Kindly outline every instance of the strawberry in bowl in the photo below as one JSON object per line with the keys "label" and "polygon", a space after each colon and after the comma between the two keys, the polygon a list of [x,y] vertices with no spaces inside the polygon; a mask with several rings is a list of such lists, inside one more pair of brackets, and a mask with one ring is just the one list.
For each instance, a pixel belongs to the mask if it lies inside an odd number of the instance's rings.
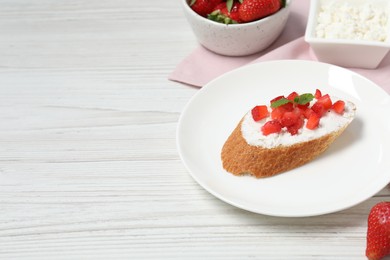
{"label": "strawberry in bowl", "polygon": [[291,0],[190,0],[182,0],[185,15],[199,43],[208,49],[218,54],[229,56],[243,56],[252,54],[262,51],[273,43],[282,32],[287,22],[289,16]]}
{"label": "strawberry in bowl", "polygon": [[202,16],[217,22],[228,24],[246,23],[258,20],[273,14],[280,10],[281,8],[285,7],[286,3],[285,0],[213,0],[191,0],[190,5],[191,9],[195,11],[198,14]]}

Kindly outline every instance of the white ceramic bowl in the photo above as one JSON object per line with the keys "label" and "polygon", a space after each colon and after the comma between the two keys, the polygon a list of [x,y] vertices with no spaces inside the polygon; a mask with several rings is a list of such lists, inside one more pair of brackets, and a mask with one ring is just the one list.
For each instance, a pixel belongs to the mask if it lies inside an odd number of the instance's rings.
{"label": "white ceramic bowl", "polygon": [[[386,26],[387,36],[385,41],[380,41],[367,36],[366,39],[357,39],[356,30],[354,34],[351,26],[348,26],[349,22],[342,20],[343,24],[328,23],[322,22],[321,25],[323,29],[326,23],[326,30],[321,30],[327,32],[326,37],[324,33],[321,36],[317,35],[319,16],[323,6],[335,0],[311,0],[310,10],[305,35],[305,41],[309,43],[317,58],[320,61],[345,67],[375,69],[379,65],[390,49],[390,0],[336,0],[340,6],[341,3],[344,7],[338,8],[338,12],[344,19],[351,19],[358,14],[362,17],[367,16],[370,12],[378,8],[387,14],[387,24]],[[373,35],[379,30],[374,31],[374,27],[370,25],[371,21],[362,22],[362,23],[370,28],[368,35]],[[348,5],[354,8],[354,13],[350,13],[349,8],[343,8]],[[360,22],[355,22],[355,29],[359,27]],[[324,16],[332,21],[336,18],[331,19],[330,16]],[[334,11],[331,15],[335,15]],[[367,7],[370,3],[370,8]]]}
{"label": "white ceramic bowl", "polygon": [[183,7],[185,15],[192,29],[200,44],[201,44],[208,49],[216,53],[229,56],[243,56],[253,54],[263,50],[272,44],[276,40],[283,30],[286,24],[287,19],[289,15],[291,0],[286,0],[286,6],[272,15],[253,22],[238,24],[228,24],[228,25],[212,21],[199,15],[192,10],[188,4],[189,0],[182,0]]}

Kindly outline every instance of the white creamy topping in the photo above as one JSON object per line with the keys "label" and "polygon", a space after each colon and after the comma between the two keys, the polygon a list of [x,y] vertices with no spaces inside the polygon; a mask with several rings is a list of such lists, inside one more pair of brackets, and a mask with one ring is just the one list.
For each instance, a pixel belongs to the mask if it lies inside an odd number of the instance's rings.
{"label": "white creamy topping", "polygon": [[362,3],[358,4],[356,0],[350,1],[345,1],[333,0],[331,1],[322,1],[321,8],[318,17],[318,23],[316,29],[316,36],[320,38],[335,39],[347,39],[368,40],[384,42],[387,40],[390,26],[389,11],[389,4],[385,6],[374,5],[370,0],[363,4]]}
{"label": "white creamy topping", "polygon": [[323,136],[339,129],[352,121],[355,115],[355,111],[356,109],[353,103],[346,101],[345,104],[345,110],[342,116],[332,111],[327,112],[320,120],[318,128],[311,130],[305,127],[307,121],[305,118],[305,124],[296,135],[291,135],[284,127],[281,133],[276,133],[265,136],[261,133],[261,128],[267,121],[271,120],[269,117],[258,122],[254,121],[250,110],[244,117],[241,127],[242,134],[247,143],[254,146],[259,146],[267,148],[273,148],[281,145],[288,146],[298,143],[312,140]]}

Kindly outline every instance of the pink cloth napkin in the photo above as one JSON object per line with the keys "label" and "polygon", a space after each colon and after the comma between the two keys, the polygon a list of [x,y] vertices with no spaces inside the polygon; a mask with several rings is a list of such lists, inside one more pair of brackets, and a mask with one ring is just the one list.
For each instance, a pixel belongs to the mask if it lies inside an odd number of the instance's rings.
{"label": "pink cloth napkin", "polygon": [[[219,55],[208,50],[204,47],[200,46],[184,59],[168,77],[170,80],[194,86],[200,87],[206,84],[213,79],[229,71],[244,65],[252,63],[274,60],[288,59],[309,60],[316,60],[315,56],[312,52],[310,47],[304,40],[304,36],[309,9],[310,1],[304,0],[293,0],[291,6],[291,12],[285,28],[279,38],[269,47],[263,51],[249,56],[239,57],[231,57]],[[368,69],[348,68],[371,80],[390,94],[390,54],[388,54],[376,69]]]}

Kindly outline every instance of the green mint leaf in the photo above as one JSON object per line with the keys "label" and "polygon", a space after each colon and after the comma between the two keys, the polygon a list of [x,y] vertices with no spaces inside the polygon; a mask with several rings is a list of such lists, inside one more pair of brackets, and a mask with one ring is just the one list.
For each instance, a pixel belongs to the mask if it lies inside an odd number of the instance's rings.
{"label": "green mint leaf", "polygon": [[196,0],[191,0],[190,5],[191,7],[194,3],[195,5]]}
{"label": "green mint leaf", "polygon": [[300,105],[304,105],[310,102],[314,99],[314,95],[310,93],[304,93],[306,94],[302,94],[298,96],[294,99],[294,103],[296,103]]}
{"label": "green mint leaf", "polygon": [[291,102],[289,99],[285,98],[281,98],[281,99],[275,101],[271,103],[271,108],[276,108],[280,106],[284,105]]}
{"label": "green mint leaf", "polygon": [[235,1],[231,0],[227,0],[226,3],[228,12],[230,13],[233,6],[233,2]]}

